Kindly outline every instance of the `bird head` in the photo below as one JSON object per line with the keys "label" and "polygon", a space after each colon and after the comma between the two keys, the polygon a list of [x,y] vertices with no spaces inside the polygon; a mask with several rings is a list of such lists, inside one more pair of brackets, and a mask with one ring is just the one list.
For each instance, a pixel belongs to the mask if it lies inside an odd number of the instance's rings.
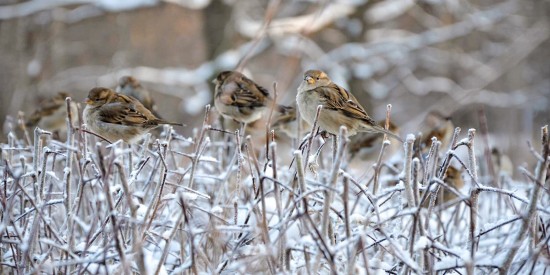
{"label": "bird head", "polygon": [[115,92],[113,90],[106,88],[101,87],[97,87],[92,89],[91,89],[89,93],[87,98],[85,99],[85,103],[87,104],[95,107],[103,105],[108,102],[109,102],[112,97],[115,96]]}
{"label": "bird head", "polygon": [[302,83],[301,86],[307,88],[307,90],[310,90],[321,86],[325,86],[330,84],[331,82],[330,78],[328,76],[325,72],[318,70],[309,70],[304,73],[304,78]]}
{"label": "bird head", "polygon": [[117,90],[131,89],[135,89],[141,86],[140,82],[135,78],[131,76],[124,76],[119,79],[119,85],[117,88]]}
{"label": "bird head", "polygon": [[212,80],[213,83],[217,85],[222,83],[228,79],[229,77],[233,76],[237,77],[241,75],[241,73],[234,71],[222,71],[217,75],[215,79]]}

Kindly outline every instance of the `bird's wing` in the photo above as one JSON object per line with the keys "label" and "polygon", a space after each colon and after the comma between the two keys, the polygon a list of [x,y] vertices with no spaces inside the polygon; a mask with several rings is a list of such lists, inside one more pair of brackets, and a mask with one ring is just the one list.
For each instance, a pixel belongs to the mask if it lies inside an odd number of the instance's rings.
{"label": "bird's wing", "polygon": [[376,125],[376,122],[371,118],[368,115],[364,109],[353,95],[343,88],[333,83],[330,85],[316,88],[316,90],[325,101],[325,107],[332,110],[335,110],[344,114],[349,117],[358,119],[362,120],[371,125]]}
{"label": "bird's wing", "polygon": [[112,103],[108,103],[104,105],[98,110],[99,114],[99,119],[104,122],[108,123],[131,126],[137,126],[156,125],[155,120],[151,120],[147,115],[139,111],[134,104],[126,104],[119,102],[114,102]]}
{"label": "bird's wing", "polygon": [[62,108],[65,103],[65,98],[62,98],[62,99],[58,96],[49,99],[41,102],[40,107],[39,109],[38,109],[30,115],[28,121],[27,119],[26,125],[29,126],[33,125],[39,122],[42,117],[44,117],[49,116],[53,114],[60,108]]}
{"label": "bird's wing", "polygon": [[265,106],[265,101],[269,93],[266,89],[258,85],[251,80],[247,78],[235,78],[229,77],[221,86],[218,95],[223,104],[230,105],[241,107],[261,107]]}

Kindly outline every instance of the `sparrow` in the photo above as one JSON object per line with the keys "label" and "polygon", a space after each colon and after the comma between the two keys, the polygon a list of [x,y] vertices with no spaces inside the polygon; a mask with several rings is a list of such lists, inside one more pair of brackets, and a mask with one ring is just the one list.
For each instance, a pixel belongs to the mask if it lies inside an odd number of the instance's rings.
{"label": "sparrow", "polygon": [[[272,125],[273,129],[278,130],[282,132],[286,135],[291,138],[298,138],[298,125],[297,112],[296,107],[288,106],[286,108],[280,109],[279,113],[274,119]],[[310,131],[311,126],[303,119],[301,118],[299,119],[300,125],[300,131],[304,133]]]}
{"label": "sparrow", "polygon": [[[455,168],[454,166],[449,166],[444,176],[443,181],[451,188],[455,189],[455,191],[459,191],[464,185],[464,181],[462,178],[462,169]],[[456,194],[444,186],[440,186],[439,193],[435,203],[437,205],[441,205],[457,198]],[[422,207],[427,207],[429,204],[429,197],[422,205]]]}
{"label": "sparrow", "polygon": [[153,112],[156,112],[156,106],[152,97],[149,91],[141,85],[141,84],[138,80],[131,76],[124,76],[119,79],[119,84],[116,88],[116,92],[119,93],[136,98],[138,100],[142,103],[144,107]]}
{"label": "sparrow", "polygon": [[[362,158],[366,159],[370,158],[377,157],[381,148],[383,136],[381,135],[374,135],[369,133],[363,132],[351,137],[349,142],[348,149],[350,153],[350,160],[351,160],[358,155]],[[392,155],[399,150],[401,146],[395,143],[391,143],[393,144],[387,149],[386,154]],[[389,124],[389,130],[394,133],[398,133],[399,129],[396,125],[391,122]],[[384,128],[385,125],[385,120],[380,120],[377,124]]]}
{"label": "sparrow", "polygon": [[441,143],[440,150],[446,150],[450,143],[454,132],[454,125],[451,119],[451,117],[443,115],[441,112],[433,110],[435,111],[431,111],[427,114],[421,127],[423,135],[422,139],[420,141],[421,147],[429,150],[432,142],[431,141],[432,137],[436,137]]}
{"label": "sparrow", "polygon": [[[71,95],[66,92],[60,92],[53,97],[45,99],[39,103],[38,109],[33,112],[28,119],[25,124],[28,127],[33,127],[37,126],[42,129],[62,135],[66,130],[67,109],[65,99]],[[74,125],[78,119],[78,112],[76,104],[77,103],[71,102],[70,106],[72,115],[72,124]]]}
{"label": "sparrow", "polygon": [[[464,182],[462,178],[462,169],[455,168],[454,166],[449,166],[445,174],[444,181],[448,186],[453,187],[458,191],[464,186]],[[445,188],[440,189],[443,193],[443,202],[448,202],[458,197],[451,191]]]}
{"label": "sparrow", "polygon": [[[269,96],[269,91],[256,83],[241,73],[236,71],[223,71],[212,81],[215,85],[215,94],[214,103],[216,108],[220,114],[225,117],[246,124],[259,120],[263,115],[265,111],[269,109],[273,104],[273,100]],[[275,110],[282,111],[288,107],[280,105],[275,105]]]}
{"label": "sparrow", "polygon": [[97,87],[90,90],[88,96],[85,100],[86,106],[83,112],[84,121],[90,130],[113,142],[121,139],[128,143],[134,143],[151,130],[163,124],[178,125],[183,127],[183,124],[165,121],[157,117],[148,109],[134,97],[129,96],[117,93],[110,89],[101,87]]}
{"label": "sparrow", "polygon": [[400,137],[378,125],[367,113],[354,96],[349,92],[331,81],[327,74],[319,70],[309,70],[304,73],[304,78],[299,87],[296,99],[298,108],[300,113],[306,122],[312,126],[317,112],[317,106],[321,104],[323,108],[320,113],[318,121],[318,125],[329,133],[335,135],[339,135],[339,128],[343,125],[347,127],[349,137],[361,132],[377,133],[386,134],[402,142]]}

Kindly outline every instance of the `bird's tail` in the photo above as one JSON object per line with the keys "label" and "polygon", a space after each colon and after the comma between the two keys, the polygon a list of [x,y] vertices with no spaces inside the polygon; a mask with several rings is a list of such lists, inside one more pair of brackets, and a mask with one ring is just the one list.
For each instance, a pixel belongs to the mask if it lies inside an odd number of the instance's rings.
{"label": "bird's tail", "polygon": [[177,126],[186,126],[186,125],[182,123],[172,122],[161,120],[157,122],[159,123],[157,124],[165,124]]}
{"label": "bird's tail", "polygon": [[404,142],[403,139],[396,134],[378,125],[374,125],[373,124],[372,129],[364,129],[368,132],[375,132],[385,134],[397,140],[402,143]]}

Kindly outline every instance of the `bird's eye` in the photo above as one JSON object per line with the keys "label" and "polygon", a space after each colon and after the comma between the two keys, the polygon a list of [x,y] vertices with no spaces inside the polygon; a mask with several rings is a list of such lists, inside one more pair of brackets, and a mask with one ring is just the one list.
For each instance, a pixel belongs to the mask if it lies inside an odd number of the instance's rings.
{"label": "bird's eye", "polygon": [[318,77],[315,79],[320,80],[320,78]]}

